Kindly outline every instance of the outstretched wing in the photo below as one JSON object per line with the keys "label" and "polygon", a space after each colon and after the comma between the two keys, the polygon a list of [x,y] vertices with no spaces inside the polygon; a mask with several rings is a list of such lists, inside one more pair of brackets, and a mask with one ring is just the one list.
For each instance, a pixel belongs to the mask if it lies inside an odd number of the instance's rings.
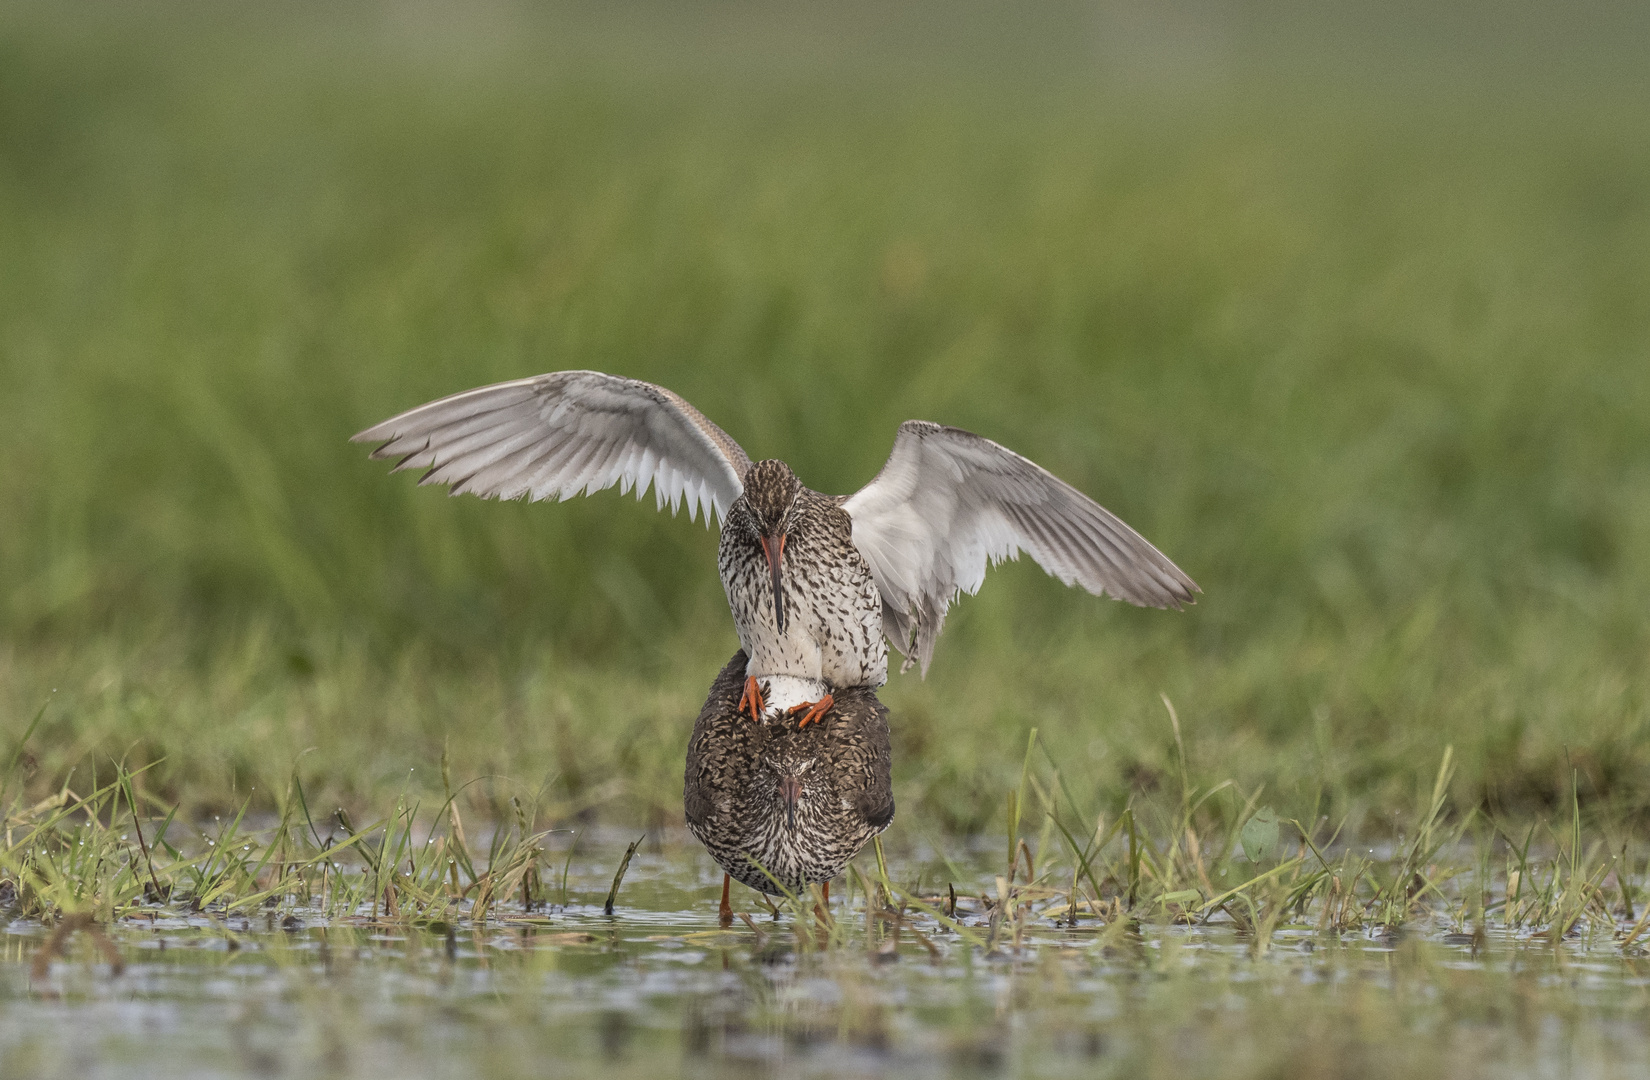
{"label": "outstretched wing", "polygon": [[639,499],[652,484],[659,507],[686,505],[691,519],[703,508],[708,526],[712,508],[721,521],[742,491],[742,481],[751,461],[737,443],[680,396],[653,384],[590,371],[564,371],[474,389],[422,405],[353,435],[352,442],[381,442],[371,455],[374,459],[400,458],[394,469],[426,468],[420,484],[448,484],[451,494],[470,493],[487,498],[563,499],[620,485],[622,493],[634,488]]}
{"label": "outstretched wing", "polygon": [[884,631],[897,648],[926,672],[950,602],[960,591],[977,592],[989,566],[1027,551],[1049,574],[1097,595],[1109,594],[1141,606],[1178,607],[1193,602],[1196,584],[1128,525],[1030,460],[973,433],[924,421],[908,421],[900,426],[890,457],[874,480],[842,504],[853,520],[853,542],[868,562],[883,599]]}

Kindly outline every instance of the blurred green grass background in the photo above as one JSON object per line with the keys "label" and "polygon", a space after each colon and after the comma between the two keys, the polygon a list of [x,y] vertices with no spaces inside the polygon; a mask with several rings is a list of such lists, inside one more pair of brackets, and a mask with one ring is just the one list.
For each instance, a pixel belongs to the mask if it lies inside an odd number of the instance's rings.
{"label": "blurred green grass background", "polygon": [[201,812],[282,789],[296,763],[316,802],[440,790],[439,762],[485,802],[520,793],[621,821],[678,819],[681,751],[704,687],[736,646],[707,530],[609,494],[558,506],[451,500],[367,461],[347,435],[404,407],[489,381],[582,366],[658,381],[685,395],[759,456],[783,456],[813,488],[850,492],[876,472],[899,421],[915,416],[971,428],[1031,456],[1123,516],[1193,575],[1206,595],[1187,613],[1141,611],[1064,590],[1029,564],[1005,566],[955,609],[928,679],[891,682],[901,811],[920,828],[972,831],[995,823],[1033,725],[1081,797],[1107,806],[1150,794],[1178,768],[1162,694],[1179,709],[1195,783],[1230,778],[1296,816],[1318,812],[1377,833],[1456,748],[1458,803],[1519,815],[1579,796],[1616,817],[1647,808],[1646,689],[1650,566],[1650,97],[1636,50],[1647,20],[1631,6],[1183,6],[369,5],[10,5],[0,14],[0,753],[47,709],[22,756],[40,796],[124,756],[159,796]]}

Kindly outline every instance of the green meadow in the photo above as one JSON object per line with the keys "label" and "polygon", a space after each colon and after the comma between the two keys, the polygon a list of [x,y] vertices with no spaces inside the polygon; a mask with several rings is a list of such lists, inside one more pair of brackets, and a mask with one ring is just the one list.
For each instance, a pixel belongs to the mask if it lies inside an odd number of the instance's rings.
{"label": "green meadow", "polygon": [[1102,34],[1062,8],[994,49],[984,17],[932,40],[911,27],[712,6],[699,22],[656,9],[384,13],[11,6],[0,27],[0,743],[8,749],[45,707],[22,756],[30,800],[124,759],[157,799],[195,811],[272,807],[293,768],[328,807],[439,789],[438,762],[619,823],[677,821],[680,751],[708,679],[736,646],[707,529],[608,493],[566,505],[500,505],[446,497],[369,461],[348,435],[404,407],[489,381],[582,366],[663,382],[697,404],[758,456],[783,456],[818,490],[852,492],[880,467],[898,421],[919,416],[973,429],[1027,454],[1103,502],[1174,558],[1205,590],[1187,612],[1142,611],[1065,590],[1028,563],[1006,565],[955,607],[929,677],[891,681],[900,805],[929,829],[967,833],[996,822],[1032,726],[1098,807],[1153,793],[1176,767],[1165,695],[1178,711],[1193,775],[1378,833],[1429,784],[1446,745],[1455,748],[1454,805],[1517,817],[1569,802],[1632,818],[1646,807],[1650,551],[1650,127],[1641,80],[1604,71],[1547,88],[1497,68],[1425,78],[1229,62],[1224,75],[1115,77],[1062,33]]}

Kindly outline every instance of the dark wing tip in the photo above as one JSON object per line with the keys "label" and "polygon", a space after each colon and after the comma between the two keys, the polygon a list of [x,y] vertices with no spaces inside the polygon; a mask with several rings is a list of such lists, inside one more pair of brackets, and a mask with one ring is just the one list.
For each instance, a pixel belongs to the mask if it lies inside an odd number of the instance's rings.
{"label": "dark wing tip", "polygon": [[403,418],[405,413],[382,421],[349,436],[348,441],[353,443],[388,442],[398,437],[397,422]]}
{"label": "dark wing tip", "polygon": [[[368,454],[369,460],[379,460],[398,459],[391,469],[392,473],[400,472],[410,467],[409,463],[415,458],[427,453],[430,449],[430,439],[426,438],[421,446],[411,449],[400,438],[390,438]],[[435,462],[429,466],[433,469]]]}
{"label": "dark wing tip", "polygon": [[1160,603],[1152,605],[1158,608],[1180,610],[1196,604],[1198,595],[1202,593],[1202,589],[1194,581],[1174,567],[1178,579],[1166,586],[1167,597]]}

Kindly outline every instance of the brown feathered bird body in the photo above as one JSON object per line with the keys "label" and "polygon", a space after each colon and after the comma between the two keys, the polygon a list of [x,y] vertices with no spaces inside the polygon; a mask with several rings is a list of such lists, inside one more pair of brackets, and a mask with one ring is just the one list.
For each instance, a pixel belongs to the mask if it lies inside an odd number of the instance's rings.
{"label": "brown feathered bird body", "polygon": [[838,689],[832,706],[819,722],[799,728],[796,718],[771,715],[760,722],[738,711],[749,659],[741,649],[719,674],[695,724],[688,748],[684,790],[685,815],[689,828],[733,879],[766,893],[799,892],[837,876],[870,838],[886,828],[894,816],[887,712],[869,686]]}

